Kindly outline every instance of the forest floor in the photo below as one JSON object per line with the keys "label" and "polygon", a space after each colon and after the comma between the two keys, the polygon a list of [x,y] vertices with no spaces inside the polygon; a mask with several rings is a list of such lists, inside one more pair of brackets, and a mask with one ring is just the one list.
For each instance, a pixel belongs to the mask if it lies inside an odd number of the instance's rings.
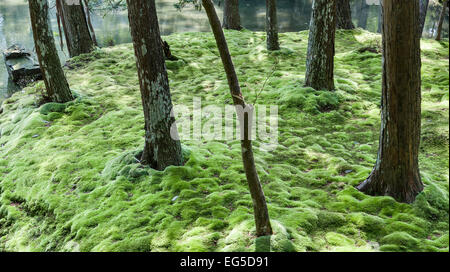
{"label": "forest floor", "polygon": [[[420,153],[421,176],[426,188],[412,205],[398,203],[390,197],[370,197],[354,188],[369,175],[376,160],[380,122],[381,64],[380,35],[358,29],[354,31],[338,31],[336,41],[335,92],[317,91],[303,87],[308,31],[280,34],[282,49],[271,54],[265,49],[265,33],[225,31],[245,98],[251,103],[268,79],[256,103],[279,106],[279,146],[268,153],[255,141],[256,164],[268,202],[268,207],[275,233],[272,237],[255,239],[251,200],[242,166],[239,141],[182,140],[187,161],[184,167],[170,167],[162,172],[140,167],[133,156],[143,147],[143,117],[133,47],[127,44],[104,48],[71,60],[66,72],[71,87],[78,95],[77,99],[64,105],[50,104],[37,106],[37,97],[44,87],[42,81],[15,94],[4,102],[0,120],[0,251],[244,251],[267,250],[269,240],[272,251],[449,251],[449,54],[448,41],[422,40],[422,139]],[[166,61],[174,104],[192,105],[193,97],[202,97],[202,106],[231,104],[226,80],[213,36],[209,33],[182,33],[165,37],[179,61]]]}

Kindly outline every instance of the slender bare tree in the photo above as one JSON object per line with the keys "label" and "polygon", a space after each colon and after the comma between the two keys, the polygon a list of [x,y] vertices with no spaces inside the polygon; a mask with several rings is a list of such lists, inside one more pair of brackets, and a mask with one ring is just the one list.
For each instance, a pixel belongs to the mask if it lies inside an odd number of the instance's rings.
{"label": "slender bare tree", "polygon": [[442,4],[442,8],[439,20],[436,37],[436,41],[440,41],[441,39],[442,28],[445,17],[445,16],[449,1],[447,0],[443,0]]}
{"label": "slender bare tree", "polygon": [[272,234],[272,230],[265,198],[255,165],[254,157],[250,132],[251,132],[251,125],[250,116],[252,115],[253,107],[245,102],[230,54],[225,36],[221,27],[220,22],[213,4],[211,0],[201,0],[208,17],[213,32],[227,77],[232,99],[237,111],[241,125],[241,129],[244,133],[241,143],[242,156],[244,168],[251,195],[253,202],[256,231],[257,236],[264,236]]}

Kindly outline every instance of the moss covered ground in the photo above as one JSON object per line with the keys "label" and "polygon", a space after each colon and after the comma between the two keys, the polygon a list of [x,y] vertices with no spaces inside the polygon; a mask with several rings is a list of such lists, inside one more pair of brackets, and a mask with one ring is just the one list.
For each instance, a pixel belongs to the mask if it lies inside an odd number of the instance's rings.
{"label": "moss covered ground", "polygon": [[[358,29],[354,31],[338,31],[336,45],[335,92],[316,91],[303,87],[308,31],[280,34],[282,49],[271,54],[265,49],[265,33],[225,31],[246,100],[252,101],[269,75],[273,73],[258,99],[258,104],[279,105],[279,146],[272,152],[261,151],[255,141],[256,162],[266,196],[275,233],[270,239],[266,237],[255,239],[252,204],[242,167],[239,141],[182,141],[187,161],[184,167],[170,167],[162,172],[140,167],[133,156],[143,147],[143,118],[133,50],[131,43],[104,49],[72,59],[66,71],[69,83],[79,98],[65,105],[49,104],[37,106],[37,97],[44,87],[41,81],[4,101],[0,122],[0,250],[11,251],[242,251],[268,250],[277,251],[449,251],[449,90],[448,41],[422,40],[423,115],[420,159],[421,175],[426,188],[412,205],[398,203],[389,197],[371,197],[357,191],[355,187],[368,176],[376,159],[380,121],[381,55],[374,50],[380,43],[380,35]],[[213,37],[210,33],[182,33],[165,37],[179,60],[167,62],[174,104],[191,105],[194,97],[201,97],[203,106],[231,104],[226,80]]]}

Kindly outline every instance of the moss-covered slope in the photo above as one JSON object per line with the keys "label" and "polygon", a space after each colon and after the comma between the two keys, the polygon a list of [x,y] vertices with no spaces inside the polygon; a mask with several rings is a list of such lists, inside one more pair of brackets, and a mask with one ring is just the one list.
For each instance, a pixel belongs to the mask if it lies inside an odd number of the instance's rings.
{"label": "moss-covered slope", "polygon": [[[162,172],[140,167],[133,156],[143,146],[143,117],[132,45],[125,44],[77,57],[66,70],[70,85],[78,94],[78,99],[63,106],[52,104],[37,107],[35,101],[43,86],[41,82],[5,100],[0,121],[0,250],[59,251],[250,251],[267,249],[267,239],[255,240],[251,200],[242,168],[239,141],[183,141],[187,163],[182,167],[171,167]],[[449,251],[449,145],[449,92],[448,42],[422,40],[423,102],[422,142],[420,156],[421,174],[426,187],[413,205],[399,204],[389,197],[369,197],[353,188],[368,176],[376,159],[380,121],[379,113],[381,74],[381,55],[374,50],[380,42],[380,36],[360,30],[337,32],[335,92],[316,91],[303,87],[308,32],[280,34],[282,50],[271,54],[266,51],[264,33],[226,31],[226,35],[246,99],[252,102],[268,76],[272,74],[258,99],[258,104],[279,105],[279,146],[275,151],[267,152],[255,148],[257,166],[266,195],[275,233],[271,240],[271,250],[280,251]],[[191,105],[194,97],[201,97],[203,106],[231,104],[226,80],[213,37],[210,33],[184,33],[166,37],[179,61],[167,61],[174,104]]]}

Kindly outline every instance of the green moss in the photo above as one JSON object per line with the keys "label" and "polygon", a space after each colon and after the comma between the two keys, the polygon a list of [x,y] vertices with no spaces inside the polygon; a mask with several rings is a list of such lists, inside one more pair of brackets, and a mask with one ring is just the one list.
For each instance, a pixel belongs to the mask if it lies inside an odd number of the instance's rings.
{"label": "green moss", "polygon": [[329,244],[335,246],[346,246],[353,245],[355,242],[351,239],[341,234],[332,232],[328,232],[325,237],[325,238],[328,243]]}
{"label": "green moss", "polygon": [[[354,188],[370,174],[376,159],[380,124],[381,55],[373,52],[357,52],[361,48],[378,46],[380,35],[358,29],[353,31],[338,31],[336,38],[335,92],[317,91],[304,86],[307,31],[279,34],[283,47],[279,52],[270,53],[265,50],[265,33],[225,31],[246,100],[253,102],[258,94],[257,104],[279,105],[279,146],[271,153],[260,149],[258,141],[254,142],[256,164],[268,202],[274,235],[256,239],[252,203],[242,166],[239,142],[184,140],[183,144],[184,166],[168,168],[160,172],[140,165],[138,161],[143,142],[143,117],[133,47],[128,44],[105,48],[70,60],[72,70],[65,71],[71,87],[77,90],[77,100],[64,104],[49,103],[38,107],[34,102],[44,86],[39,82],[4,101],[0,118],[0,250],[49,251],[362,251],[448,251],[449,232],[448,227],[448,44],[422,39],[422,138],[420,156],[421,175],[426,186],[413,205],[399,204],[389,197],[369,197]],[[230,104],[228,86],[213,37],[210,33],[181,33],[165,37],[174,53],[180,60],[167,62],[173,102],[190,106],[194,96],[202,98],[202,106]]]}
{"label": "green moss", "polygon": [[343,225],[345,225],[346,221],[346,219],[342,214],[325,211],[321,211],[317,213],[318,217],[318,227],[322,229],[327,229],[332,228],[330,229],[335,229]]}
{"label": "green moss", "polygon": [[[398,249],[403,251],[408,250],[414,251],[417,247],[419,241],[411,235],[406,232],[394,232],[382,238],[381,241],[384,245],[380,248],[383,251],[393,251],[391,246],[395,246]],[[387,248],[386,245],[390,245]]]}
{"label": "green moss", "polygon": [[42,106],[40,110],[40,113],[44,115],[48,115],[50,113],[54,113],[52,112],[59,113],[64,112],[66,105],[65,104],[57,103],[47,103]]}

